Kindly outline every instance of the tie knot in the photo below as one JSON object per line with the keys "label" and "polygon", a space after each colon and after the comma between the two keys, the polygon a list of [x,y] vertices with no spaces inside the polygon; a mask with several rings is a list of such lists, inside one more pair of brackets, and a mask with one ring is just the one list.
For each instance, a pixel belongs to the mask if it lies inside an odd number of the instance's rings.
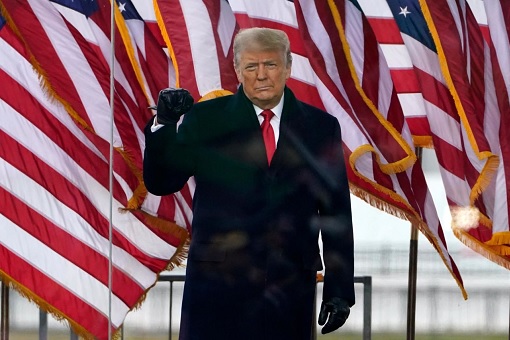
{"label": "tie knot", "polygon": [[263,110],[261,114],[264,118],[264,120],[268,120],[269,121],[273,117],[274,113],[270,110]]}

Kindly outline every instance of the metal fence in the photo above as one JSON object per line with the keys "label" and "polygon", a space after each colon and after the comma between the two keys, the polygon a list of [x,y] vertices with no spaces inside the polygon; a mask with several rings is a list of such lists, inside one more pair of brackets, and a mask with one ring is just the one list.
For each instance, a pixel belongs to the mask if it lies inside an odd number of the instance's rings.
{"label": "metal fence", "polygon": [[[416,334],[487,333],[498,334],[503,338],[509,338],[509,315],[510,297],[508,286],[510,271],[495,264],[466,248],[449,250],[460,269],[469,298],[465,301],[456,283],[446,268],[435,250],[426,248],[427,244],[422,241],[418,259],[418,267],[416,301]],[[357,278],[356,291],[357,301],[346,324],[338,332],[340,337],[347,333],[363,334],[363,339],[369,339],[370,334],[388,333],[405,334],[406,328],[408,284],[409,251],[404,247],[396,248],[388,246],[361,247],[359,244],[355,249],[355,274]],[[141,308],[129,313],[124,324],[125,338],[130,338],[140,332],[156,332],[168,340],[178,332],[183,284],[183,275],[174,275],[184,273],[184,268],[178,268],[162,275],[158,284],[152,288]],[[45,316],[37,317],[38,310],[31,304],[16,294],[11,294],[11,327],[14,332],[22,329],[38,330],[44,334],[56,329],[66,331],[65,325]],[[318,300],[322,289],[320,282],[317,287]],[[2,318],[10,311],[2,309]],[[370,282],[359,282],[370,278]]]}
{"label": "metal fence", "polygon": [[[372,300],[372,278],[369,276],[357,276],[354,283],[363,285],[363,327],[362,334],[363,340],[371,340],[371,322]],[[168,327],[168,339],[172,340],[175,333],[174,324],[175,324],[173,308],[175,307],[174,298],[175,300],[175,284],[184,282],[185,275],[181,274],[175,275],[161,275],[158,280],[158,284],[153,289],[160,285],[164,282],[168,283],[169,294]],[[1,340],[8,340],[9,336],[9,293],[7,287],[2,284],[2,309]],[[38,335],[40,340],[44,340],[48,339],[48,314],[40,309],[39,314]],[[79,339],[71,329],[69,336],[71,340]],[[124,340],[124,329],[121,329],[120,339]],[[315,331],[311,340],[316,340],[316,331]],[[318,286],[322,284],[322,280],[318,280]],[[316,324],[315,319],[313,324]]]}

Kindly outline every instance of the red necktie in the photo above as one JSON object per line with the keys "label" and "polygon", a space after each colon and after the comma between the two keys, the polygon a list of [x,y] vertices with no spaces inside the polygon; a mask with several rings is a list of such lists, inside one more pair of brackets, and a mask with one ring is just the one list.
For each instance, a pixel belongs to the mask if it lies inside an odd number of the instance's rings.
{"label": "red necktie", "polygon": [[276,145],[274,131],[270,123],[270,121],[274,114],[271,110],[265,110],[260,114],[265,118],[261,125],[262,133],[264,140],[268,160],[268,164],[270,164],[272,158],[276,148]]}

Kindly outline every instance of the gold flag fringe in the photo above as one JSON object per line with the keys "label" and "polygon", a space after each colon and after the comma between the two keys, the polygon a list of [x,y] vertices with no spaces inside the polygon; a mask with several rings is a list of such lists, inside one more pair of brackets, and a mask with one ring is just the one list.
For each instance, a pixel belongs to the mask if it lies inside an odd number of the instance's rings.
{"label": "gold flag fringe", "polygon": [[470,199],[472,205],[482,192],[485,191],[490,184],[494,175],[495,175],[498,169],[499,163],[499,156],[492,154],[488,152],[483,152],[482,154],[486,155],[490,154],[491,155],[486,157],[487,161],[482,170],[475,184],[472,189],[470,195]]}
{"label": "gold flag fringe", "polygon": [[494,248],[497,249],[497,253],[500,255],[504,255],[506,256],[510,255],[510,232],[508,231],[502,231],[504,232],[499,232],[492,234],[491,240],[485,242],[485,244]]}
{"label": "gold flag fringe", "polygon": [[484,214],[480,212],[479,215],[479,224],[488,228],[492,230],[492,228],[493,224],[491,219],[487,216]]}
{"label": "gold flag fringe", "polygon": [[421,218],[418,213],[395,193],[375,183],[371,182],[375,189],[391,196],[392,198],[408,207],[408,212],[387,202],[367,191],[350,183],[349,185],[351,193],[376,208],[399,218],[410,222],[412,226],[416,227],[429,241],[433,245],[460,289],[464,299],[467,300],[468,295],[462,283],[449,266],[449,259],[446,259],[440,248],[439,243],[435,236],[428,230],[427,225]]}
{"label": "gold flag fringe", "polygon": [[[494,250],[494,253],[499,254],[506,257],[510,255],[510,250],[509,245],[493,245],[489,246]],[[507,258],[507,260],[510,260],[510,258]]]}
{"label": "gold flag fringe", "polygon": [[[58,321],[68,326],[76,334],[80,337],[87,340],[95,340],[96,338],[80,325],[61,311],[48,303],[46,301],[18,282],[6,273],[0,270],[0,278],[2,282],[15,291],[21,296],[30,302],[36,304],[40,309],[49,314]],[[113,333],[113,339],[116,340],[120,339],[121,335],[119,331],[120,327]]]}
{"label": "gold flag fringe", "polygon": [[145,211],[139,209],[134,211],[141,213],[146,222],[150,225],[160,230],[173,235],[180,240],[180,247],[187,243],[189,239],[189,234],[186,228],[182,227],[175,223],[169,220],[163,219],[150,214]]}
{"label": "gold flag fringe", "polygon": [[175,222],[152,215],[141,209],[141,205],[147,194],[147,190],[143,182],[137,187],[137,188],[128,203],[128,207],[120,209],[121,212],[129,212],[133,213],[137,212],[141,214],[149,226],[156,228],[166,233],[173,235],[179,239],[179,244],[177,247],[176,251],[167,264],[166,270],[171,270],[182,265],[186,257],[188,249],[190,237],[189,233],[186,228],[178,225]]}
{"label": "gold flag fringe", "polygon": [[[182,263],[186,257],[188,251],[189,243],[189,237],[185,242],[178,247],[176,251],[167,265],[166,270],[170,271],[178,267],[182,266]],[[148,293],[157,283],[159,279],[161,273],[157,274],[158,279],[148,288],[145,291],[134,305],[130,310],[131,311],[139,309],[145,300]]]}
{"label": "gold flag fringe", "polygon": [[125,210],[130,211],[139,209],[146,197],[148,192],[143,182],[137,186],[137,187],[133,193],[132,197],[128,200],[126,208],[125,208],[121,210]]}
{"label": "gold flag fringe", "polygon": [[[506,246],[491,245],[485,244],[474,237],[467,232],[460,229],[454,228],[453,231],[455,236],[463,243],[471,249],[482,255],[491,261],[507,269],[510,269],[510,258],[506,257],[506,256],[510,255],[510,247]],[[501,238],[507,240],[507,242],[510,241],[510,234],[507,232],[504,233],[508,234]]]}
{"label": "gold flag fringe", "polygon": [[379,155],[373,146],[369,144],[361,145],[357,148],[353,150],[349,158],[349,162],[353,170],[361,177],[363,176],[358,172],[356,166],[356,162],[363,154],[371,152],[375,155],[376,161],[379,167],[384,173],[389,175],[405,171],[416,162],[417,158],[416,154],[413,151],[409,156],[394,163],[382,164]]}
{"label": "gold flag fringe", "polygon": [[434,148],[433,144],[433,140],[431,136],[419,136],[413,135],[412,138],[413,138],[413,142],[416,147],[420,147],[429,149],[433,149]]}

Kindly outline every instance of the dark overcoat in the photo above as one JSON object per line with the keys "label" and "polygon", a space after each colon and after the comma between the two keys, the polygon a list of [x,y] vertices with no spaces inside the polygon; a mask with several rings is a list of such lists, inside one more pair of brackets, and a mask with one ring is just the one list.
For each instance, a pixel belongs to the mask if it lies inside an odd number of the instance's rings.
{"label": "dark overcoat", "polygon": [[193,215],[191,241],[188,256],[181,319],[180,340],[243,339],[292,340],[309,339],[312,325],[316,274],[322,267],[319,243],[319,231],[321,235],[325,275],[323,299],[337,296],[354,305],[353,268],[353,237],[349,191],[344,162],[340,129],[337,119],[325,112],[300,101],[286,87],[278,143],[272,162],[268,167],[260,126],[252,104],[245,95],[241,87],[236,94],[197,103],[185,116],[177,132],[175,125],[167,125],[152,133],[150,121],[145,132],[144,180],[148,190],[155,195],[166,195],[180,190],[192,175],[196,184],[193,200]]}

